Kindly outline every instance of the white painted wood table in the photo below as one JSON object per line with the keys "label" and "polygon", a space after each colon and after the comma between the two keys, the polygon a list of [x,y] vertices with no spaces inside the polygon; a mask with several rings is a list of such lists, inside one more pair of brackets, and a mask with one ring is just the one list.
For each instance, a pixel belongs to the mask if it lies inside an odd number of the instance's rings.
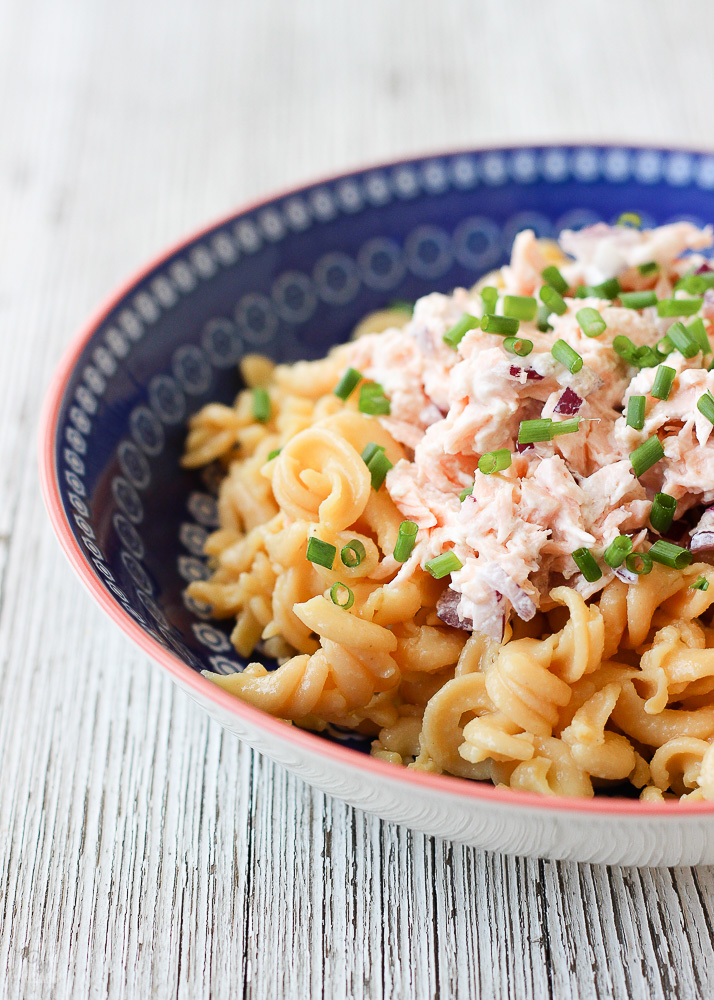
{"label": "white painted wood table", "polygon": [[253,196],[358,163],[417,151],[517,139],[599,138],[714,145],[714,7],[709,0],[571,3],[567,0],[358,0],[172,0],[0,0],[0,991],[3,997],[366,998],[484,997],[687,998],[714,996],[714,870],[623,870],[509,859],[429,840],[368,817],[314,792],[227,737],[102,618],[65,565],[40,504],[35,456],[38,409],[52,368],[73,330],[120,279],[171,240]]}

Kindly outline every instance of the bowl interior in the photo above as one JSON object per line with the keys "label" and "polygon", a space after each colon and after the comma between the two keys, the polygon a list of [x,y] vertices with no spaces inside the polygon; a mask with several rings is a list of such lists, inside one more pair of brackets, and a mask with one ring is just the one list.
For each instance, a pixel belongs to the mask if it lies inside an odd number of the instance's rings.
{"label": "bowl interior", "polygon": [[210,474],[184,473],[179,466],[187,417],[209,400],[231,401],[240,387],[236,364],[245,352],[261,351],[278,361],[320,357],[331,344],[343,341],[361,316],[396,299],[412,300],[428,292],[469,284],[507,259],[515,233],[529,226],[541,237],[601,220],[614,221],[622,211],[637,211],[647,226],[685,218],[701,224],[714,220],[714,156],[677,151],[591,147],[496,149],[413,160],[359,172],[311,186],[230,217],[162,258],[119,296],[70,351],[71,370],[49,431],[61,504],[69,526],[102,589],[151,636],[193,668],[231,673],[244,665],[228,640],[231,625],[214,622],[184,594],[188,581],[207,575],[201,546],[216,522],[215,483]]}

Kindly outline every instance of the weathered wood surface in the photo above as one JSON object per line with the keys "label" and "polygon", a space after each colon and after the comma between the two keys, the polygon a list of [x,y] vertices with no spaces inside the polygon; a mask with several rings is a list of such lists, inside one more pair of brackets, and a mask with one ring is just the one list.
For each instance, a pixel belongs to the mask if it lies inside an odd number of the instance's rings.
{"label": "weathered wood surface", "polygon": [[111,4],[88,0],[0,0],[0,964],[0,993],[5,997],[355,998],[460,997],[702,998],[714,996],[714,870],[635,871],[507,859],[417,837],[325,799],[222,734],[102,617],[66,567],[42,510],[34,458],[38,408],[52,368],[73,330],[125,273],[184,232],[253,196],[353,164],[418,151],[505,140],[576,137],[714,144],[713,65],[714,9],[708,0],[571,3],[567,0],[364,0],[346,5],[323,0],[151,0]]}

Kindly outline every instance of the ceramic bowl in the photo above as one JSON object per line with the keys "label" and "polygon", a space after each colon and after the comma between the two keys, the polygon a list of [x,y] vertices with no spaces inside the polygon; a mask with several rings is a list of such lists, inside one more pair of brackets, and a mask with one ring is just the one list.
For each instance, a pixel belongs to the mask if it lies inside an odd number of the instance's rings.
{"label": "ceramic bowl", "polygon": [[278,361],[321,357],[331,344],[344,340],[361,316],[392,301],[469,284],[507,259],[514,234],[528,226],[542,237],[635,210],[647,225],[685,218],[701,223],[714,220],[714,156],[682,151],[621,147],[567,146],[477,150],[411,160],[354,172],[284,194],[238,212],[186,240],[150,264],[112,296],[71,343],[50,387],[42,421],[41,466],[44,495],[55,530],[74,569],[107,614],[223,726],[309,783],[360,808],[427,833],[484,848],[526,855],[623,864],[714,863],[714,802],[649,805],[626,799],[565,800],[500,790],[487,785],[398,768],[370,757],[359,741],[315,735],[287,725],[235,699],[200,676],[201,669],[228,672],[243,669],[223,624],[211,621],[185,596],[187,582],[207,574],[201,546],[216,522],[215,483],[179,468],[187,417],[209,400],[231,401],[240,387],[236,367],[244,352],[262,351]]}

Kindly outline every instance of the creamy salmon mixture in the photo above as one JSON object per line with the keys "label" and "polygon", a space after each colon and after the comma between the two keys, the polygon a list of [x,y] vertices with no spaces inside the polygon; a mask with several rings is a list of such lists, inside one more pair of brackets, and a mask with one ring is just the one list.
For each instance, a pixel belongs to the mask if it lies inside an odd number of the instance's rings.
{"label": "creamy salmon mixture", "polygon": [[[646,231],[627,225],[596,225],[578,232],[563,231],[557,244],[538,241],[530,230],[517,235],[510,263],[469,291],[461,288],[448,295],[433,293],[419,300],[407,326],[363,337],[347,347],[347,364],[382,386],[390,413],[379,417],[387,430],[406,447],[408,456],[388,471],[385,487],[402,514],[419,525],[416,547],[400,571],[402,577],[452,551],[450,585],[438,611],[449,624],[501,637],[512,614],[526,620],[549,606],[549,590],[565,582],[589,598],[617,575],[631,584],[637,582],[637,561],[610,565],[603,555],[620,535],[625,549],[646,553],[659,536],[649,523],[653,499],[658,492],[677,500],[675,519],[667,534],[671,541],[698,553],[714,548],[714,465],[713,406],[707,408],[707,394],[714,393],[709,337],[714,319],[714,267],[700,252],[712,243],[712,231],[681,222]],[[590,553],[599,573],[581,571],[573,553]],[[671,382],[666,397],[654,381],[662,367],[673,370],[659,377]],[[651,440],[645,459],[636,449]]]}

